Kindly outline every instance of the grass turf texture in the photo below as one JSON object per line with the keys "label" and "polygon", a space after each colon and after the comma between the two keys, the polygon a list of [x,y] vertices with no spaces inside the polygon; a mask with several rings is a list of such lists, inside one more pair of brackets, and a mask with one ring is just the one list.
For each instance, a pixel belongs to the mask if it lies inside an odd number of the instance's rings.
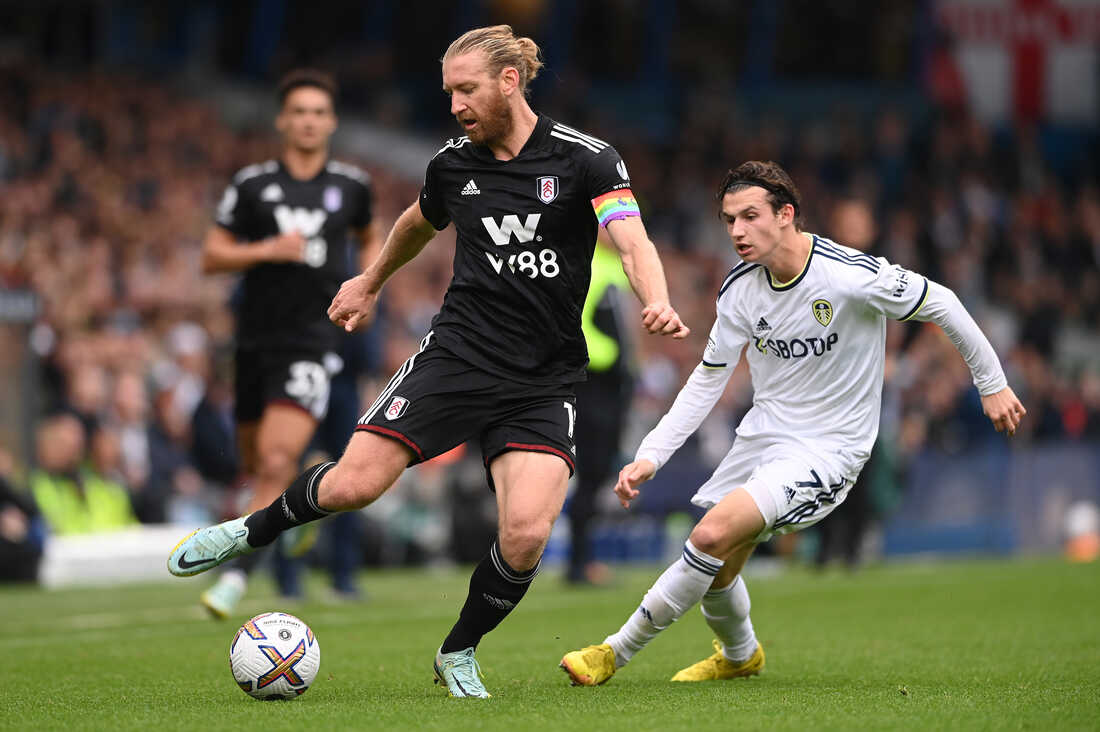
{"label": "grass turf texture", "polygon": [[[478,655],[493,700],[452,700],[431,683],[433,654],[465,597],[467,572],[385,571],[364,576],[371,600],[363,605],[281,604],[266,581],[256,581],[239,614],[222,623],[207,619],[197,607],[197,596],[210,576],[135,587],[54,591],[0,588],[0,641],[8,656],[0,668],[0,729],[265,729],[575,729],[603,730],[737,729],[1100,729],[1100,565],[1068,565],[1052,559],[886,565],[851,574],[792,570],[778,576],[749,578],[754,621],[767,653],[766,672],[754,679],[694,684],[669,684],[673,672],[709,654],[711,635],[697,608],[663,634],[604,687],[572,688],[557,664],[564,652],[600,641],[631,613],[660,568],[621,570],[614,588],[570,589],[551,571],[540,577],[519,609],[482,643]],[[323,664],[313,688],[292,702],[259,703],[237,689],[228,668],[227,649],[237,627],[253,613],[285,609],[310,623],[321,644]],[[319,578],[312,578],[312,596],[323,596]]]}

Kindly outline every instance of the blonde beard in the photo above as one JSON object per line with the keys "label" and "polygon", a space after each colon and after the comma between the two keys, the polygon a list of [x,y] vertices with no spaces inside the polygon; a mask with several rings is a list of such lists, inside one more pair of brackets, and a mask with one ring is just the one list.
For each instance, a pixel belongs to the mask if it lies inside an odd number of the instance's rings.
{"label": "blonde beard", "polygon": [[487,120],[481,120],[482,133],[477,140],[471,136],[471,141],[477,144],[486,146],[508,137],[514,127],[514,118],[508,105],[501,96],[499,105],[494,108],[487,110],[487,117],[493,121],[492,127],[486,124]]}

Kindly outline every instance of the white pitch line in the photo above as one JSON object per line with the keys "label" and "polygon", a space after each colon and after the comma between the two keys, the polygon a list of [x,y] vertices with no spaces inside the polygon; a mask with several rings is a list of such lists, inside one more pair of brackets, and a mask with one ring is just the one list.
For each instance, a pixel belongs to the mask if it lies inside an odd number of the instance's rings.
{"label": "white pitch line", "polygon": [[[26,628],[14,629],[19,637],[0,637],[0,644],[7,648],[21,648],[67,643],[117,639],[117,629],[126,628],[126,639],[164,633],[164,622],[181,620],[211,622],[202,608],[195,606],[175,607],[170,608],[148,609],[127,613],[89,613],[62,617],[49,621],[48,628],[50,632],[40,633],[47,628]],[[368,604],[340,609],[309,611],[310,626],[345,623],[360,628],[366,626],[389,625],[395,622],[454,618],[457,610],[453,603],[445,600],[436,605],[411,609],[394,608],[384,612],[372,607]],[[532,611],[551,611],[575,605],[576,599],[558,595],[544,598],[528,609]],[[250,603],[245,612],[262,613],[267,607]],[[285,610],[293,614],[296,609],[291,607]],[[226,625],[227,632],[234,629]]]}

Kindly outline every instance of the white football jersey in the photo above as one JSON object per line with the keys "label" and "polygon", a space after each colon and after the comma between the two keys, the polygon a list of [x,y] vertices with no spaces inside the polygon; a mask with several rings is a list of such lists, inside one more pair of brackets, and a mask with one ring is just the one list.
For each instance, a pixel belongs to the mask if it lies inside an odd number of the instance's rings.
{"label": "white football jersey", "polygon": [[924,276],[812,234],[805,234],[813,244],[803,272],[788,283],[777,283],[761,264],[741,263],[726,278],[719,292],[716,321],[710,334],[702,365],[709,369],[733,369],[744,347],[754,390],[754,403],[735,431],[740,438],[774,440],[803,446],[814,454],[829,454],[843,473],[856,475],[868,457],[878,431],[885,351],[886,317],[904,320],[914,317],[927,299],[929,284]]}

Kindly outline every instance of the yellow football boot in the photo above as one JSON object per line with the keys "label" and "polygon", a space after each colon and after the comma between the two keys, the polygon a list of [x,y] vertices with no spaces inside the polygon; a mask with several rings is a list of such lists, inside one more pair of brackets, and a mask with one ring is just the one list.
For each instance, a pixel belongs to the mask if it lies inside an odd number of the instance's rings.
{"label": "yellow football boot", "polygon": [[570,677],[573,685],[594,686],[607,682],[614,674],[616,670],[614,652],[608,643],[586,647],[580,650],[567,653],[561,661],[560,666]]}
{"label": "yellow football boot", "polygon": [[758,644],[752,656],[747,660],[738,664],[727,660],[722,651],[722,645],[718,640],[714,640],[713,645],[716,652],[712,655],[676,673],[671,680],[677,682],[692,682],[728,679],[758,675],[765,665],[765,656],[762,646]]}

